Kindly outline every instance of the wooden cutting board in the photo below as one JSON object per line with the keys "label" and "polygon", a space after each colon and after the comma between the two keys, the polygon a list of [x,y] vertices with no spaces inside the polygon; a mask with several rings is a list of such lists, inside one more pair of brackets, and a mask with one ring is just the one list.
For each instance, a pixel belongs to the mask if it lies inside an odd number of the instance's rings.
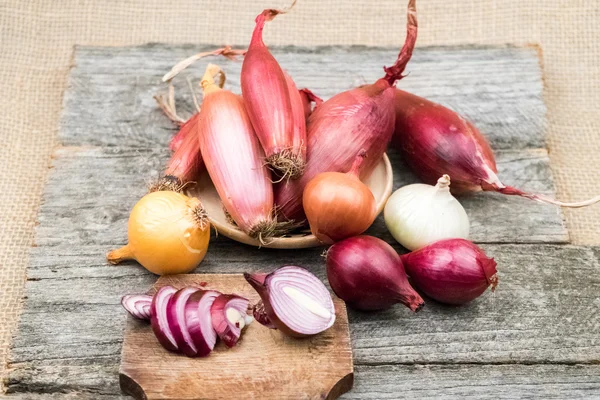
{"label": "wooden cutting board", "polygon": [[[254,322],[247,327],[236,347],[229,349],[219,342],[207,358],[190,358],[164,350],[156,339],[148,322],[128,318],[124,338],[120,371],[120,385],[122,390],[138,399],[295,399],[335,399],[352,388],[353,380],[353,365],[346,308],[344,302],[335,297],[336,321],[332,328],[311,338],[303,339],[294,339]],[[238,294],[247,298],[254,304],[260,298],[240,274],[196,274],[161,277],[151,290],[151,295],[160,287],[170,285],[178,289],[187,286],[199,286],[206,281],[204,288]]]}

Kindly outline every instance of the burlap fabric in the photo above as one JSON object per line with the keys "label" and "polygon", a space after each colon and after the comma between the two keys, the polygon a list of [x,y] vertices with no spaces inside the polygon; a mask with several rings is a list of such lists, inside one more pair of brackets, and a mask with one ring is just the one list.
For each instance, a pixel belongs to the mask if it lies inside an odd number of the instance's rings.
{"label": "burlap fabric", "polygon": [[[279,0],[181,0],[117,0],[103,1],[81,0],[44,1],[5,0],[0,3],[0,80],[2,87],[0,98],[2,143],[0,153],[0,346],[0,377],[6,360],[10,337],[16,325],[26,273],[29,249],[33,242],[35,218],[56,138],[63,94],[75,44],[116,46],[153,42],[184,43],[247,44],[255,15],[265,7],[283,7],[289,3]],[[545,100],[548,106],[548,143],[559,199],[580,200],[600,192],[600,163],[597,155],[600,151],[600,26],[600,2],[580,0],[419,0],[418,7],[420,27],[418,45],[487,44],[539,44],[543,50]],[[351,44],[390,46],[400,45],[404,38],[406,0],[299,0],[293,11],[270,24],[264,37],[268,44],[320,45]],[[600,205],[586,209],[566,211],[567,223],[573,242],[581,244],[600,244]]]}

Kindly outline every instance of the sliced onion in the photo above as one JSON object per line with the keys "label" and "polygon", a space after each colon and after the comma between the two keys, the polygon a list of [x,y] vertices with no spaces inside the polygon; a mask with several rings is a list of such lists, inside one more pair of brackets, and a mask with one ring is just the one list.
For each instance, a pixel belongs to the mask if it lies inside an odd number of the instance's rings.
{"label": "sliced onion", "polygon": [[249,300],[245,298],[235,295],[221,295],[216,298],[211,307],[211,312],[212,326],[221,340],[229,347],[235,346],[241,334],[241,330],[246,326],[246,319]]}
{"label": "sliced onion", "polygon": [[246,279],[260,295],[268,318],[275,327],[290,336],[299,337],[309,336],[322,332],[332,326],[335,321],[335,310],[330,293],[321,281],[309,271],[296,266],[287,266],[278,269],[266,276],[262,275],[244,274]]}
{"label": "sliced onion", "polygon": [[194,357],[198,352],[190,335],[186,322],[186,305],[189,298],[200,289],[193,287],[188,287],[178,290],[171,298],[167,307],[167,316],[169,325],[174,338],[177,344],[179,351],[190,357]]}
{"label": "sliced onion", "polygon": [[222,294],[220,292],[207,290],[198,290],[190,296],[185,306],[185,312],[184,319],[191,339],[196,349],[196,356],[203,357],[208,355],[214,347],[217,339],[217,335],[212,325],[211,316],[211,307],[216,298]]}
{"label": "sliced onion", "polygon": [[150,320],[151,316],[151,312],[152,296],[146,295],[126,295],[122,297],[121,303],[123,307],[127,311],[134,317],[141,320]]}
{"label": "sliced onion", "polygon": [[167,314],[167,307],[171,298],[177,291],[176,289],[170,286],[163,286],[154,296],[151,306],[151,325],[157,339],[164,348],[171,351],[178,351],[178,346],[169,325]]}

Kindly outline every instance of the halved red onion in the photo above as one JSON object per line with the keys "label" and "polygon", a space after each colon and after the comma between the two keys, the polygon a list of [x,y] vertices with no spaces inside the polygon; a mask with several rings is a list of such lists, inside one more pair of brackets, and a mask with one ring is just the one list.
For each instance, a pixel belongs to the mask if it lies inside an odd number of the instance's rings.
{"label": "halved red onion", "polygon": [[151,316],[151,312],[152,296],[146,295],[141,295],[126,295],[122,297],[121,302],[122,306],[127,311],[134,317],[141,320],[150,320]]}
{"label": "halved red onion", "polygon": [[330,293],[321,281],[309,271],[296,266],[284,266],[267,275],[261,274],[244,274],[246,279],[260,295],[268,318],[276,328],[293,337],[304,337],[320,333],[331,327],[335,321],[335,310]]}
{"label": "halved red onion", "polygon": [[264,304],[262,300],[261,300],[252,307],[254,319],[262,325],[270,329],[277,329],[273,324],[267,314]]}
{"label": "halved red onion", "polygon": [[190,357],[194,357],[198,352],[190,335],[186,322],[186,305],[189,298],[200,289],[193,287],[188,287],[178,290],[171,298],[167,307],[167,316],[169,325],[174,338],[177,344],[179,351]]}
{"label": "halved red onion", "polygon": [[248,299],[235,295],[221,295],[216,298],[211,307],[211,311],[212,326],[221,340],[229,347],[235,346],[241,334],[241,330],[245,327],[247,319],[247,312],[249,301]]}
{"label": "halved red onion", "polygon": [[195,356],[203,357],[208,355],[214,347],[217,339],[217,335],[212,325],[211,316],[211,307],[216,298],[222,294],[218,292],[209,290],[198,290],[190,296],[185,306],[185,311],[184,320],[186,324],[189,335],[195,347],[196,351]]}
{"label": "halved red onion", "polygon": [[166,349],[172,351],[178,351],[178,346],[169,325],[167,314],[167,307],[171,298],[177,291],[176,289],[170,286],[163,286],[154,296],[151,306],[151,325],[154,333],[161,345]]}

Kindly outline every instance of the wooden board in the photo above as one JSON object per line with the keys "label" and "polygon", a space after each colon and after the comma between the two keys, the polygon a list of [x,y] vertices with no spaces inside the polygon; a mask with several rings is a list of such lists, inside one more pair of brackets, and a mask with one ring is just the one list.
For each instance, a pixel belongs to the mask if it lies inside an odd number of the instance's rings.
{"label": "wooden board", "polygon": [[[157,279],[133,262],[117,267],[107,265],[103,254],[125,242],[128,211],[145,191],[145,185],[158,176],[168,154],[165,146],[174,129],[155,106],[152,95],[161,89],[160,76],[175,62],[196,51],[199,47],[153,45],[122,48],[77,48],[59,136],[62,146],[57,149],[39,217],[35,246],[31,252],[24,310],[12,350],[8,390],[14,398],[85,398],[105,400],[123,398],[118,380],[124,329],[127,319],[118,301],[124,293],[145,291]],[[341,398],[361,399],[454,397],[501,398],[539,397],[548,398],[591,397],[600,390],[600,349],[596,336],[600,307],[598,278],[600,249],[570,246],[559,209],[520,199],[491,194],[481,194],[461,199],[471,218],[473,236],[498,262],[500,284],[495,294],[488,293],[467,307],[449,308],[428,301],[423,311],[416,315],[399,306],[381,313],[348,312],[356,372],[354,389]],[[491,139],[504,181],[523,188],[553,194],[552,177],[543,138],[545,108],[541,100],[541,73],[535,50],[510,48],[420,48],[409,68],[411,73],[399,86],[456,108],[475,121]],[[275,54],[302,86],[309,86],[324,97],[377,77],[383,66],[396,57],[397,49],[348,48],[280,49]],[[295,251],[255,249],[221,237],[212,237],[208,255],[196,273],[233,273],[271,269],[284,264],[301,265],[325,280],[321,249]],[[391,152],[396,188],[414,180],[395,153]],[[231,77],[229,88],[240,91],[235,75],[241,65],[220,60]],[[394,243],[380,218],[368,232]],[[178,83],[178,91],[190,102],[185,78]],[[202,63],[188,73],[197,76],[206,64]]]}
{"label": "wooden board", "polygon": [[[190,358],[172,353],[162,348],[156,339],[148,323],[129,317],[124,337],[120,371],[120,385],[124,392],[132,395],[137,399],[205,399],[271,399],[276,400],[291,399],[335,399],[352,388],[353,378],[353,368],[347,314],[344,302],[335,296],[336,321],[333,326],[325,332],[306,339],[293,339],[278,331],[265,328],[256,322],[247,327],[236,347],[229,349],[220,342],[207,358]],[[248,298],[253,305],[260,299],[257,293],[246,281],[241,274],[190,274],[160,278],[151,290],[150,295],[163,286],[169,285],[178,289],[191,286],[200,287],[201,281],[206,283],[205,289],[237,294]]]}

